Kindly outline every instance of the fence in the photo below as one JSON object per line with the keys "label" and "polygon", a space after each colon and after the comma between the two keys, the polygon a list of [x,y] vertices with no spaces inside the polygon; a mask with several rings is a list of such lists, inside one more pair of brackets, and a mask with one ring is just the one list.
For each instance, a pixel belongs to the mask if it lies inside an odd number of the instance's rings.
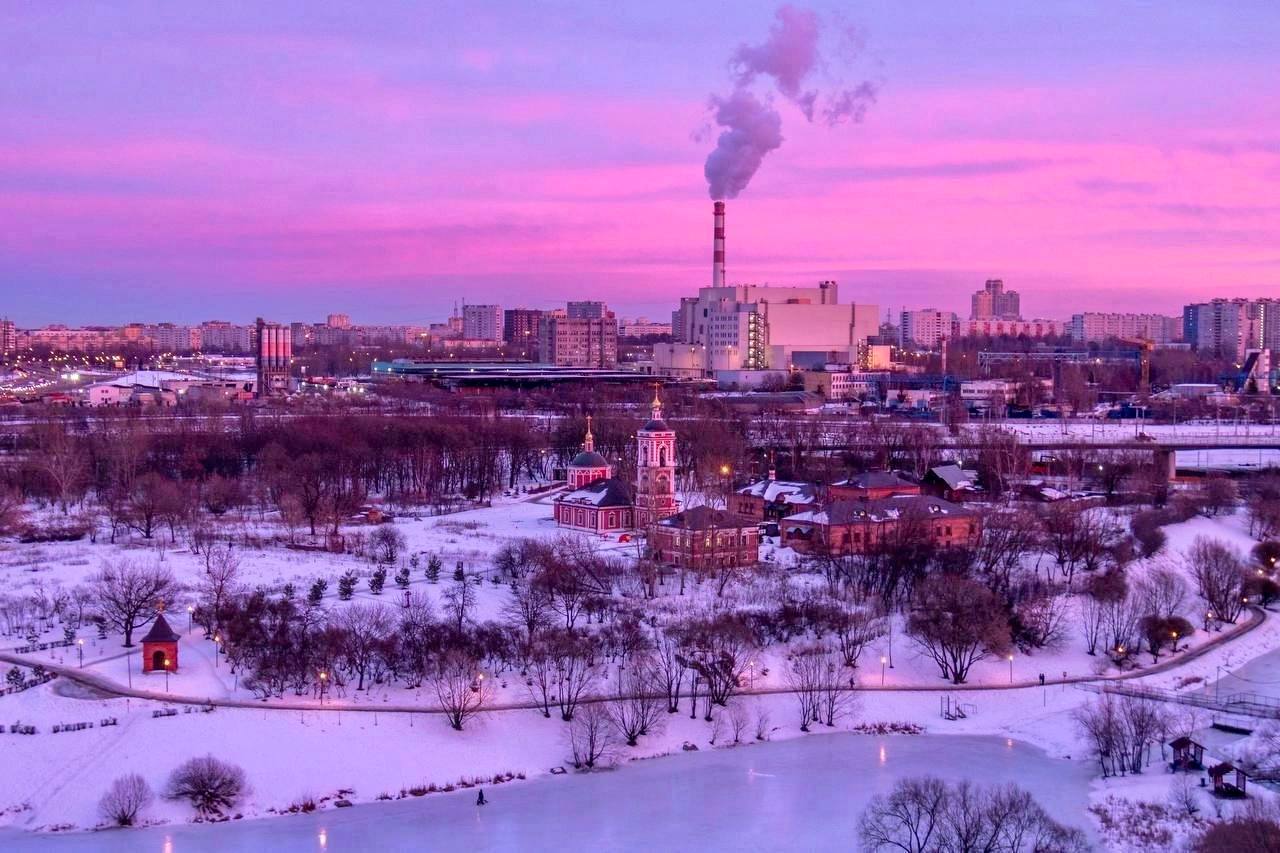
{"label": "fence", "polygon": [[13,653],[18,654],[26,654],[34,652],[67,647],[74,645],[75,640],[60,640],[41,643],[37,643],[13,649]]}
{"label": "fence", "polygon": [[57,675],[47,672],[24,681],[21,684],[8,686],[0,689],[0,697],[6,696],[39,686],[53,680]]}
{"label": "fence", "polygon": [[1270,719],[1280,719],[1280,699],[1255,693],[1233,693],[1223,697],[1194,693],[1179,693],[1168,689],[1112,682],[1103,684],[1091,683],[1076,685],[1081,689],[1097,693],[1128,696],[1203,708],[1214,711]]}

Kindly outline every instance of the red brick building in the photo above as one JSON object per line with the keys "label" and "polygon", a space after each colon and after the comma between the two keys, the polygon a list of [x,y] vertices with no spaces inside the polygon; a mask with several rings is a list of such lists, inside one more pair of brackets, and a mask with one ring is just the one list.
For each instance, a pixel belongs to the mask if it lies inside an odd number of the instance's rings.
{"label": "red brick building", "polygon": [[710,569],[728,566],[750,566],[758,563],[759,529],[757,521],[727,511],[704,506],[699,506],[681,512],[657,522],[651,530],[650,551],[653,559],[660,564],[677,566],[689,569]]}
{"label": "red brick building", "polygon": [[829,501],[850,500],[877,500],[900,495],[921,495],[920,486],[899,476],[896,472],[882,471],[873,471],[860,474],[832,484],[828,489]]}
{"label": "red brick building", "polygon": [[602,535],[630,531],[636,527],[633,494],[630,485],[614,478],[600,480],[561,496],[555,500],[554,517],[559,526]]}
{"label": "red brick building", "polygon": [[818,487],[810,483],[777,480],[770,477],[736,490],[729,500],[730,510],[735,514],[758,521],[776,520],[795,513],[816,508],[818,504]]}
{"label": "red brick building", "polygon": [[837,501],[824,508],[789,516],[780,523],[783,544],[803,553],[832,554],[840,555],[866,552],[897,537],[926,539],[937,547],[970,547],[978,542],[982,528],[981,515],[975,510],[934,497],[915,495],[899,495],[875,500]]}
{"label": "red brick building", "polygon": [[178,668],[178,646],[179,636],[169,625],[161,612],[156,618],[147,635],[142,638],[142,671],[145,673],[153,671],[166,671],[175,672]]}

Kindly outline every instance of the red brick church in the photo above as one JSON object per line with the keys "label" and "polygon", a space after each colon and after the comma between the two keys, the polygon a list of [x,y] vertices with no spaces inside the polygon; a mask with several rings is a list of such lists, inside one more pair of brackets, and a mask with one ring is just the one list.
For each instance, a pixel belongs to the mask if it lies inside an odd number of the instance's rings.
{"label": "red brick church", "polygon": [[567,472],[569,490],[555,499],[554,518],[559,526],[580,531],[606,535],[647,528],[679,511],[675,491],[675,432],[663,421],[661,401],[655,392],[649,421],[637,432],[637,475],[635,488],[614,476],[612,468],[604,457],[595,451],[590,418],[581,452],[570,462]]}

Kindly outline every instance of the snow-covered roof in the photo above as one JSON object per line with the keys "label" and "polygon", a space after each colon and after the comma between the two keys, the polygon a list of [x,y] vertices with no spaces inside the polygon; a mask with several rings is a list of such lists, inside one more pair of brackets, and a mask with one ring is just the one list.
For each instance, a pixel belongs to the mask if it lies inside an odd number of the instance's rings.
{"label": "snow-covered roof", "polygon": [[622,507],[631,506],[633,502],[631,487],[622,481],[615,478],[599,480],[576,490],[562,495],[556,499],[556,503],[567,503],[582,506],[605,507]]}
{"label": "snow-covered roof", "polygon": [[976,512],[954,503],[938,498],[919,495],[899,495],[882,499],[868,500],[848,500],[836,501],[822,511],[809,511],[786,517],[783,522],[791,523],[832,524],[877,523],[895,520],[910,514],[926,517],[941,515],[963,517],[974,516]]}
{"label": "snow-covered roof", "polygon": [[736,529],[757,527],[757,521],[723,510],[701,505],[683,511],[660,521],[660,525],[688,530],[699,530],[732,528]]}
{"label": "snow-covered roof", "polygon": [[931,474],[944,482],[949,489],[955,490],[972,488],[976,482],[976,473],[961,469],[958,465],[950,464],[935,467],[929,470]]}
{"label": "snow-covered roof", "polygon": [[886,471],[869,471],[844,479],[832,485],[839,487],[862,489],[873,489],[906,487],[916,485],[900,476],[896,472]]}
{"label": "snow-covered roof", "polygon": [[817,490],[813,484],[801,482],[766,479],[755,482],[737,490],[738,494],[760,498],[769,503],[809,504],[815,502]]}

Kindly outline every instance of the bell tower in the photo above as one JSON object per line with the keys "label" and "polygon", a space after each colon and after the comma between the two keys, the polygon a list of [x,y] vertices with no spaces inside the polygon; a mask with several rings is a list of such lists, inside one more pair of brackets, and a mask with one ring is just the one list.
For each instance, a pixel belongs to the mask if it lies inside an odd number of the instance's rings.
{"label": "bell tower", "polygon": [[675,434],[664,421],[660,399],[656,390],[651,406],[651,418],[637,433],[637,485],[635,501],[635,523],[637,528],[643,529],[676,513],[678,509],[675,493]]}

